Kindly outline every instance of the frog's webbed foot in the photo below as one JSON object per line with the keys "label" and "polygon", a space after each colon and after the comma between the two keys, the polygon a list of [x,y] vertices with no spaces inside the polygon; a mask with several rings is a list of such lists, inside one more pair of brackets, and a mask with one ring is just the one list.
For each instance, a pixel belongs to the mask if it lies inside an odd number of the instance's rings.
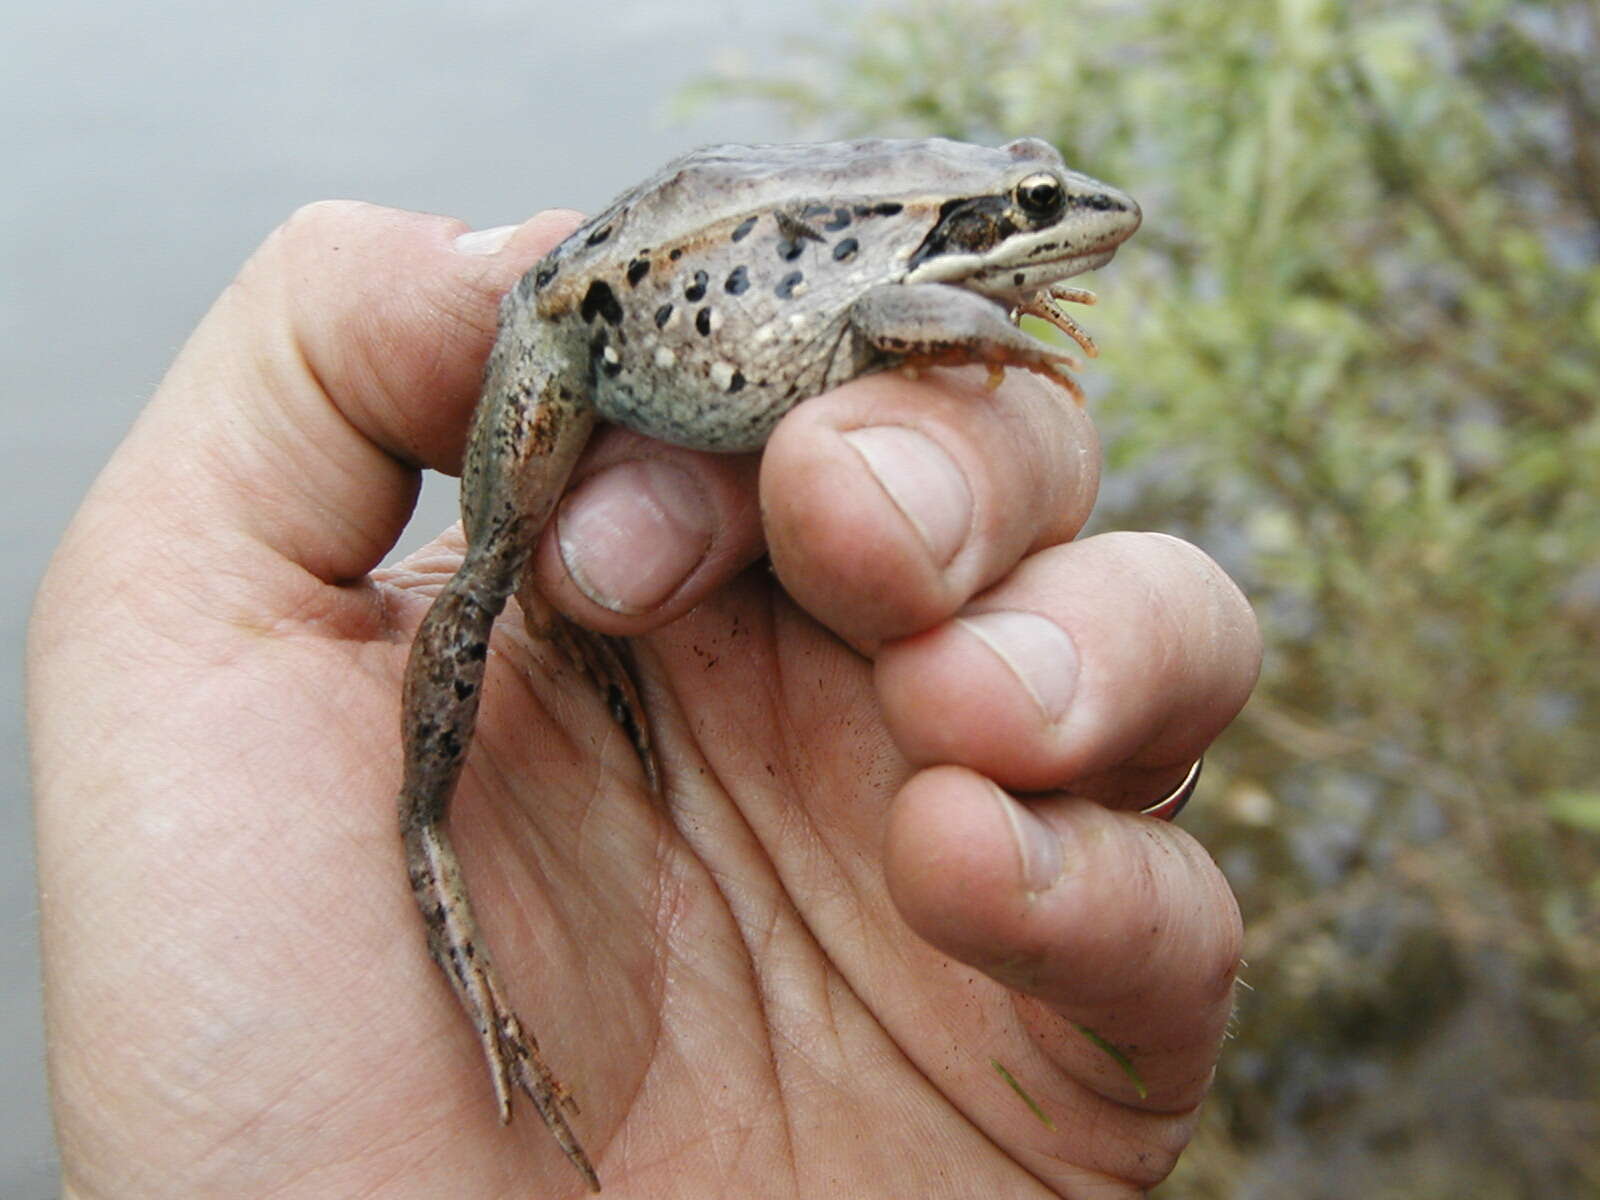
{"label": "frog's webbed foot", "polygon": [[405,844],[412,887],[426,924],[430,951],[451,982],[476,1031],[491,1074],[501,1123],[509,1123],[512,1115],[512,1086],[519,1087],[532,1101],[554,1138],[593,1192],[601,1190],[597,1172],[569,1124],[565,1110],[577,1111],[576,1103],[542,1058],[537,1042],[508,1003],[475,923],[455,852],[445,830],[435,823],[406,829]]}
{"label": "frog's webbed foot", "polygon": [[1080,387],[1068,372],[1082,367],[1076,358],[1025,333],[1013,323],[1007,310],[993,301],[966,289],[938,283],[879,287],[866,293],[850,310],[850,323],[861,357],[914,368],[980,363],[990,366],[994,377],[1013,366],[1048,376],[1065,386],[1080,405],[1084,398]]}

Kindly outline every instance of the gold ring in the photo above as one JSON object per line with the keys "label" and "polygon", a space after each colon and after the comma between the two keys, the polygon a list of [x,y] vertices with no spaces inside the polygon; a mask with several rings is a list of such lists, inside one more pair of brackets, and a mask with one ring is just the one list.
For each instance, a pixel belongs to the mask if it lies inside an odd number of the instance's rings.
{"label": "gold ring", "polygon": [[1203,762],[1203,757],[1196,760],[1180,784],[1166,796],[1145,808],[1138,810],[1139,814],[1162,820],[1170,821],[1174,819],[1193,796],[1200,778]]}

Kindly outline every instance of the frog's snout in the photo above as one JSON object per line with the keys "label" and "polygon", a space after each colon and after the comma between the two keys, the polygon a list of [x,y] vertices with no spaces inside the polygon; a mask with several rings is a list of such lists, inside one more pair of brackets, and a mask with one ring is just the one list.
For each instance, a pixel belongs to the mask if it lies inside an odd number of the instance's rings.
{"label": "frog's snout", "polygon": [[1112,248],[1131,237],[1142,223],[1142,212],[1139,205],[1131,196],[1117,188],[1085,175],[1069,173],[1066,180],[1067,206],[1079,215],[1079,219],[1087,226],[1091,226],[1100,240]]}

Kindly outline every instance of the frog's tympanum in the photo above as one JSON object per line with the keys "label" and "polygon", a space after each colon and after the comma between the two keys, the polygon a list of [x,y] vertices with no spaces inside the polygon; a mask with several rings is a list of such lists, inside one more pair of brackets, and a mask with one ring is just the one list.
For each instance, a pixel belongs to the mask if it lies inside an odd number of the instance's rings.
{"label": "frog's tympanum", "polygon": [[[708,148],[684,156],[629,192],[551,251],[507,295],[470,437],[461,494],[467,545],[465,560],[430,610],[415,640],[404,690],[404,782],[399,804],[409,873],[434,955],[478,1031],[504,1121],[510,1118],[512,1081],[526,1092],[592,1189],[599,1181],[562,1108],[565,1095],[507,1002],[476,928],[459,865],[444,828],[450,797],[471,741],[491,626],[513,590],[598,417],[680,444],[718,452],[760,448],[781,416],[806,398],[870,372],[944,364],[987,363],[995,380],[1010,366],[1054,375],[1076,396],[1071,357],[1019,330],[1018,315],[1031,314],[1055,325],[1091,355],[1095,346],[1058,304],[1093,297],[1060,281],[1107,263],[1140,223],[1140,209],[1126,194],[1066,168],[1053,147],[1028,138],[993,149],[936,139]],[[624,712],[637,748],[650,761],[640,713]]]}

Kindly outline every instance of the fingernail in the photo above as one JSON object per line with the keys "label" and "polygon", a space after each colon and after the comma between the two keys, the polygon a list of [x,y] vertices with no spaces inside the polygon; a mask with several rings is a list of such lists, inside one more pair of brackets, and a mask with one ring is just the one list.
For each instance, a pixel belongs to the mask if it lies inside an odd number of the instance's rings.
{"label": "fingernail", "polygon": [[1034,613],[1019,611],[995,611],[959,618],[958,622],[982,642],[1009,668],[1036,703],[1047,722],[1054,723],[1064,715],[1075,692],[1079,662],[1075,646],[1069,636],[1054,623]]}
{"label": "fingernail", "polygon": [[701,562],[711,544],[713,530],[708,502],[699,484],[678,468],[656,460],[620,463],[589,477],[564,499],[557,516],[557,536],[560,555],[572,580],[591,601],[613,612],[632,615],[649,611],[674,592]]}
{"label": "fingernail", "polygon": [[1052,887],[1061,876],[1064,863],[1063,849],[1059,835],[1041,819],[998,787],[991,787],[1010,825],[1019,856],[1024,886],[1029,893],[1041,893]]}
{"label": "fingernail", "polygon": [[878,426],[854,430],[842,435],[861,457],[889,497],[917,531],[937,565],[950,563],[967,539],[972,519],[972,494],[963,474],[945,450],[930,438],[914,430],[899,426]]}
{"label": "fingernail", "polygon": [[471,231],[460,235],[454,239],[454,247],[457,252],[471,255],[490,256],[501,250],[507,243],[519,227],[515,225],[505,225],[488,229]]}

